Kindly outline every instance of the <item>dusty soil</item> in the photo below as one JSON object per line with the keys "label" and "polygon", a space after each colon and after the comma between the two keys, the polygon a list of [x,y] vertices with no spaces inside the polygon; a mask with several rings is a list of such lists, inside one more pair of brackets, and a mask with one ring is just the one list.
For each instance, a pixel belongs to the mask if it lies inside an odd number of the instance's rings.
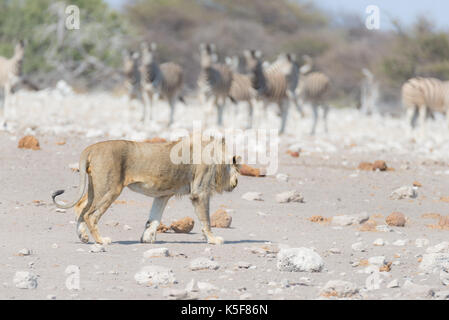
{"label": "dusty soil", "polygon": [[[58,212],[49,197],[52,191],[65,187],[64,199],[70,200],[77,194],[78,174],[68,167],[78,161],[81,151],[94,142],[110,139],[110,135],[97,134],[93,137],[85,132],[97,128],[87,123],[84,133],[60,130],[56,133],[16,122],[16,129],[0,132],[0,180],[2,184],[0,191],[0,299],[45,299],[51,296],[61,299],[164,299],[164,289],[184,289],[191,279],[213,284],[218,290],[197,293],[200,299],[237,299],[246,292],[253,299],[321,299],[320,290],[330,280],[343,280],[355,283],[362,299],[431,299],[431,297],[402,287],[406,279],[431,288],[436,292],[449,290],[441,283],[439,274],[424,274],[419,269],[419,260],[428,246],[417,248],[415,239],[426,238],[431,247],[448,239],[449,231],[428,225],[438,225],[439,218],[428,213],[449,215],[449,182],[447,175],[449,168],[444,158],[444,147],[436,160],[436,142],[423,152],[422,145],[412,141],[402,149],[386,137],[364,144],[359,134],[348,140],[338,130],[339,117],[345,116],[360,131],[356,111],[349,113],[335,111],[330,118],[330,131],[338,132],[339,136],[319,134],[316,138],[290,131],[280,143],[278,172],[289,175],[288,182],[277,180],[274,176],[260,177],[240,177],[236,191],[214,197],[211,203],[211,214],[220,208],[231,209],[232,224],[230,229],[214,229],[215,234],[225,238],[224,246],[214,246],[206,244],[188,198],[171,198],[162,220],[165,225],[170,225],[172,221],[188,216],[195,218],[195,226],[190,234],[166,233],[158,234],[157,244],[140,244],[139,240],[153,200],[126,189],[100,221],[100,234],[112,237],[112,244],[106,246],[106,252],[90,253],[91,244],[82,244],[76,236],[74,211]],[[278,271],[276,264],[276,255],[260,256],[249,249],[271,245],[276,249],[287,247],[311,247],[324,259],[324,270],[316,273],[292,273]],[[328,222],[316,223],[309,220],[313,215],[328,218],[338,215],[358,214],[365,210],[378,225],[384,225],[386,217],[393,212],[401,212],[408,218],[405,227],[392,227],[393,232],[361,231],[359,225],[340,227]],[[178,282],[172,285],[146,286],[137,284],[133,275],[146,265],[164,266],[172,269]],[[389,272],[382,272],[380,289],[368,290],[366,282],[369,274],[363,272],[367,259],[374,256],[385,256],[386,260],[393,263]],[[20,289],[15,287],[13,280],[16,271],[30,271],[39,276],[37,289]],[[421,184],[417,199],[391,200],[389,196],[393,190],[405,185],[411,186],[415,181]],[[216,270],[191,271],[188,266],[192,259],[211,255],[220,267]],[[65,285],[68,275],[64,272],[69,265],[80,266],[80,290],[69,290]],[[304,196],[305,203],[276,203],[275,194],[296,189]],[[39,139],[40,150],[18,149],[19,139],[30,132]],[[385,160],[391,171],[358,171],[359,163]],[[143,253],[150,248],[168,248],[171,256],[158,258],[144,258]],[[387,119],[390,130],[381,132],[400,135],[402,119]],[[247,192],[261,192],[264,201],[248,201],[241,198]],[[299,159],[286,152],[292,143],[303,144]],[[361,241],[367,247],[365,252],[354,251],[350,246]],[[248,262],[253,268],[235,268],[239,261]],[[32,250],[31,256],[21,256],[17,253],[24,248]],[[393,279],[398,279],[399,288],[386,288]],[[386,246],[374,246],[373,241],[382,237]],[[396,240],[411,240],[404,246],[392,245]],[[362,121],[375,124],[381,117]],[[341,253],[330,253],[331,248],[338,248]],[[310,123],[306,120],[304,131]]]}

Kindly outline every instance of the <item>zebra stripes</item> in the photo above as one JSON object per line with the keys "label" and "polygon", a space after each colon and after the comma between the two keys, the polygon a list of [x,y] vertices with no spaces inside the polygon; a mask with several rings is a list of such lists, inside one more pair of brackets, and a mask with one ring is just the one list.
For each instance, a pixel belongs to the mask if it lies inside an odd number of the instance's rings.
{"label": "zebra stripes", "polygon": [[3,112],[3,117],[4,123],[5,125],[8,117],[8,113],[10,105],[10,97],[12,88],[20,82],[22,77],[22,69],[24,54],[24,42],[20,41],[15,47],[15,49],[13,57],[9,59],[0,56],[0,87],[3,87],[4,91]]}
{"label": "zebra stripes", "polygon": [[129,98],[132,99],[140,98],[140,91],[141,77],[139,69],[140,65],[140,61],[139,60],[140,56],[138,52],[131,52],[125,51],[123,54],[123,72],[125,76],[125,88],[127,89]]}
{"label": "zebra stripes", "polygon": [[263,100],[264,103],[268,103],[272,102],[278,105],[281,115],[281,125],[279,130],[279,134],[283,134],[285,130],[289,104],[287,93],[288,87],[288,82],[287,77],[289,70],[289,64],[278,61],[265,68],[263,67],[262,56],[262,52],[255,50],[245,50],[244,53],[248,69],[251,73],[252,86],[257,92],[259,98]]}
{"label": "zebra stripes", "polygon": [[198,80],[198,85],[201,101],[207,99],[210,97],[214,97],[214,104],[217,109],[217,125],[222,126],[223,124],[223,111],[226,99],[230,94],[231,84],[232,86],[233,73],[229,66],[218,63],[217,62],[216,48],[214,44],[200,44],[200,57],[201,71]]}
{"label": "zebra stripes", "polygon": [[325,129],[325,132],[328,132],[327,117],[329,111],[329,107],[327,103],[327,93],[329,92],[330,80],[324,73],[318,72],[307,73],[312,69],[312,61],[310,57],[306,56],[304,59],[306,63],[301,69],[301,75],[296,92],[302,99],[304,103],[311,103],[313,114],[313,122],[310,134],[314,136],[318,120],[318,108],[320,105],[323,110],[323,117]]}
{"label": "zebra stripes", "polygon": [[256,98],[257,94],[256,90],[252,86],[252,81],[250,75],[244,74],[239,72],[239,59],[237,55],[232,58],[227,57],[226,64],[232,69],[233,73],[232,81],[230,90],[229,95],[230,99],[235,103],[242,102],[247,102],[248,106],[248,122],[247,127],[248,129],[252,128],[253,120],[253,115],[254,111],[253,100]]}
{"label": "zebra stripes", "polygon": [[449,108],[449,81],[443,82],[435,78],[429,78],[417,77],[408,80],[402,87],[401,93],[402,95],[402,103],[407,111],[407,116],[413,129],[416,125],[416,121],[419,115],[420,126],[423,126],[428,113],[433,111],[445,113],[449,122],[449,112],[447,112]]}
{"label": "zebra stripes", "polygon": [[144,116],[144,121],[151,120],[152,114],[153,95],[157,93],[161,97],[167,99],[170,107],[170,118],[168,124],[168,126],[172,125],[174,119],[175,103],[183,84],[183,69],[178,64],[171,62],[163,63],[159,65],[155,57],[157,46],[154,42],[150,47],[145,43],[141,44],[142,54],[142,59],[140,67],[142,96],[143,94],[145,108]]}

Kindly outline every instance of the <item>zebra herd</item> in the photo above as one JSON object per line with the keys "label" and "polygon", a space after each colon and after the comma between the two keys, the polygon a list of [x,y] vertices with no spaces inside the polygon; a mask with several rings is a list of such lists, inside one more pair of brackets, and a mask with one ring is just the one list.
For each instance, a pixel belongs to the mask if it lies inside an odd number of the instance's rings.
{"label": "zebra herd", "polygon": [[[300,114],[304,116],[302,105],[306,103],[312,105],[313,121],[310,133],[315,135],[319,106],[323,109],[324,126],[327,133],[328,96],[330,85],[330,78],[321,72],[313,72],[313,59],[307,56],[302,57],[305,63],[300,67],[294,54],[280,54],[275,61],[271,63],[264,61],[262,52],[255,50],[245,50],[241,56],[227,57],[224,63],[219,63],[216,45],[208,43],[199,46],[201,71],[197,82],[199,99],[203,103],[212,97],[217,113],[217,125],[223,125],[223,112],[227,101],[234,103],[245,102],[248,106],[248,119],[247,128],[251,128],[253,124],[254,105],[257,100],[263,104],[263,118],[267,117],[267,106],[271,103],[277,104],[281,122],[279,132],[284,134],[290,105],[294,104]],[[167,99],[170,108],[169,126],[174,123],[175,106],[177,99],[185,103],[182,93],[184,75],[183,68],[174,62],[159,63],[156,44],[142,43],[138,52],[125,52],[123,65],[128,93],[132,99],[139,98],[143,103],[142,122],[147,123],[152,119],[154,95]],[[414,77],[402,85],[402,104],[406,111],[411,128],[415,127],[418,119],[420,127],[424,128],[426,118],[436,112],[445,113],[449,124],[449,81],[445,82],[435,78]],[[21,74],[25,49],[24,44],[21,40],[15,47],[14,55],[10,58],[0,57],[0,88],[3,88],[3,115],[2,120],[4,127],[9,113],[11,91],[20,83],[27,84],[28,80]],[[362,84],[362,97],[365,102],[364,111],[371,112],[377,96],[378,86],[369,70],[364,69],[365,80]]]}
{"label": "zebra herd", "polygon": [[[273,103],[277,105],[281,121],[279,132],[284,133],[287,121],[290,101],[294,102],[299,112],[304,115],[298,97],[304,102],[312,105],[314,118],[311,134],[315,133],[318,117],[318,108],[322,105],[325,128],[327,132],[327,115],[329,108],[326,100],[329,90],[330,80],[326,75],[320,72],[310,72],[313,67],[311,57],[305,57],[306,64],[300,68],[294,54],[282,54],[271,64],[264,61],[261,51],[255,50],[245,50],[242,57],[235,56],[226,58],[224,63],[219,63],[216,47],[213,43],[199,45],[201,70],[197,81],[199,101],[203,103],[212,98],[217,112],[217,125],[222,127],[224,109],[228,100],[234,103],[245,102],[248,106],[248,119],[247,128],[251,128],[253,124],[254,102],[259,101],[263,102],[265,118],[268,104]],[[141,45],[141,52],[128,53],[124,54],[124,71],[126,75],[129,96],[136,97],[140,91],[144,104],[143,121],[149,120],[146,116],[149,112],[151,119],[152,98],[154,94],[167,99],[171,110],[168,125],[173,123],[176,99],[184,100],[181,94],[183,82],[183,69],[178,65],[171,62],[161,64],[157,62],[156,44],[152,43],[149,47],[146,43]]]}

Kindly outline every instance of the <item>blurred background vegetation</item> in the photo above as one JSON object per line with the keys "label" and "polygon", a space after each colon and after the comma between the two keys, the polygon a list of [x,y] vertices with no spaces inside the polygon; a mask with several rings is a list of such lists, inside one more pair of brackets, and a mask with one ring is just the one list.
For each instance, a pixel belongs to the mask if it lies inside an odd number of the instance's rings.
{"label": "blurred background vegetation", "polygon": [[[360,93],[360,83],[363,77],[361,69],[368,68],[374,73],[380,84],[383,104],[397,104],[402,83],[412,76],[432,76],[449,81],[449,34],[435,29],[432,22],[424,18],[418,18],[412,27],[404,28],[398,21],[393,21],[394,29],[370,31],[365,26],[362,18],[350,14],[336,19],[309,2],[282,0],[273,1],[255,0],[129,0],[120,11],[113,10],[104,0],[72,0],[68,2],[47,0],[0,0],[0,55],[11,57],[16,40],[23,39],[27,42],[24,71],[31,79],[43,86],[49,86],[62,79],[79,89],[112,89],[122,82],[122,53],[124,49],[137,50],[141,41],[157,41],[161,61],[174,61],[180,63],[186,70],[187,87],[194,89],[199,70],[198,45],[202,42],[213,42],[217,45],[221,61],[228,55],[241,54],[243,49],[253,48],[262,50],[266,59],[271,61],[281,52],[295,53],[301,62],[302,55],[307,54],[315,58],[315,69],[326,73],[331,77],[335,104],[343,106],[357,106]],[[81,11],[81,29],[72,31],[65,29],[65,7],[69,4],[77,5]]]}

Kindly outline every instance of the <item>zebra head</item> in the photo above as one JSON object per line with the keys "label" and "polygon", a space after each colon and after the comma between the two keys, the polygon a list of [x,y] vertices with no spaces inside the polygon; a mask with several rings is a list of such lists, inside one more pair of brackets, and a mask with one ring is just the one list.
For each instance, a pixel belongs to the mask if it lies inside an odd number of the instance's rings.
{"label": "zebra head", "polygon": [[152,42],[150,45],[150,46],[145,42],[144,42],[142,43],[141,44],[142,60],[142,64],[144,65],[148,65],[154,62],[155,58],[155,55],[157,47],[156,43]]}
{"label": "zebra head", "polygon": [[214,63],[218,62],[218,57],[216,53],[216,47],[215,45],[211,43],[206,43],[208,44],[201,43],[200,46],[200,62],[202,67],[205,68],[209,67]]}

